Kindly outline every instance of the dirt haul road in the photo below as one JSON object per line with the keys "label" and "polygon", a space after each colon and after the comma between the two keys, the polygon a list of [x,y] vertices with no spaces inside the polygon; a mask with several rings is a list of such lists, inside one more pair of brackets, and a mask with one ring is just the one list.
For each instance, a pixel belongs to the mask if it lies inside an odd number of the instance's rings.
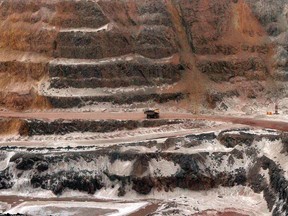
{"label": "dirt haul road", "polygon": [[[145,115],[141,112],[129,112],[125,113],[121,112],[38,112],[34,113],[24,112],[23,113],[17,112],[0,112],[0,118],[9,118],[32,119],[37,119],[42,120],[51,121],[59,119],[68,120],[131,120],[145,120]],[[288,131],[288,122],[281,121],[267,120],[253,118],[243,117],[219,116],[200,115],[196,115],[185,113],[161,113],[161,119],[192,119],[214,121],[223,122],[227,122],[235,124],[239,124],[263,128],[274,129],[282,131]]]}

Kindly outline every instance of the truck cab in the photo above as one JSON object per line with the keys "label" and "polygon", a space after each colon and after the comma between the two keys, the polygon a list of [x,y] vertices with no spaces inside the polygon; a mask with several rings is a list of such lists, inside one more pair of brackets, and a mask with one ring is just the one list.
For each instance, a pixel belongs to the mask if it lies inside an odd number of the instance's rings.
{"label": "truck cab", "polygon": [[160,113],[159,109],[147,109],[149,110],[145,110],[144,113],[146,115],[147,119],[159,119],[160,117]]}

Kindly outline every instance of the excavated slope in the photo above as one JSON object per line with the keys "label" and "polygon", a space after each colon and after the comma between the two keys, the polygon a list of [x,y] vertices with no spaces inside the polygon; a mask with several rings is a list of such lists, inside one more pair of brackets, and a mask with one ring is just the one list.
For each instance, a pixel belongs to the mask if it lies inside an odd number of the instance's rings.
{"label": "excavated slope", "polygon": [[[244,106],[250,100],[258,101],[269,96],[271,100],[285,96],[283,88],[287,79],[287,16],[288,0],[273,1],[269,0],[125,0],[0,0],[0,109],[22,110],[55,109],[61,114],[67,111],[101,109],[100,114],[111,115],[110,111],[124,109],[126,116],[133,115],[130,109],[154,106],[169,108],[174,104],[182,108],[188,108],[197,113],[205,109],[214,109],[222,103],[222,108],[227,109],[225,98],[237,98],[239,106]],[[66,210],[73,206],[75,197],[82,196],[82,202],[103,198],[126,202],[132,199],[134,203],[144,200],[155,205],[149,215],[267,215],[280,216],[288,214],[287,133],[283,132],[201,120],[181,119],[137,120],[101,120],[69,119],[37,119],[36,113],[34,118],[1,118],[0,123],[0,212],[29,214],[37,209],[24,206],[40,204],[19,196],[27,196],[32,199],[40,195],[47,196],[44,204],[54,199],[67,198]],[[60,211],[52,202],[50,207]]]}
{"label": "excavated slope", "polygon": [[[206,0],[196,1],[173,0],[165,1],[115,1],[111,0],[99,1],[86,1],[2,0],[0,7],[0,72],[1,106],[13,109],[46,108],[58,107],[63,108],[90,105],[105,102],[125,104],[135,101],[140,102],[150,100],[162,103],[173,100],[191,99],[191,103],[202,104],[209,108],[215,108],[215,104],[224,97],[239,96],[251,98],[260,97],[268,89],[275,87],[274,79],[286,81],[286,1],[258,1],[230,0],[210,1]],[[109,89],[128,88],[125,92],[119,93],[115,98]],[[86,89],[95,89],[98,98]],[[156,88],[163,85],[168,89]],[[71,95],[70,89],[77,93]],[[123,96],[127,100],[119,101]],[[137,91],[140,87],[145,91]]]}

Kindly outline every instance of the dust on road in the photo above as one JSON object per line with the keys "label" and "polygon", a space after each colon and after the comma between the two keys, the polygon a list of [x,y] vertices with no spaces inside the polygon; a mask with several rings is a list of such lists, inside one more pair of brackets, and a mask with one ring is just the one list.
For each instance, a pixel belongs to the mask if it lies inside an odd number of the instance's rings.
{"label": "dust on road", "polygon": [[[0,118],[9,118],[32,119],[36,119],[49,121],[53,121],[58,119],[69,120],[145,120],[145,115],[141,112],[129,112],[125,113],[121,112],[40,112],[32,113],[26,112],[22,113],[18,112],[0,112]],[[240,117],[205,115],[195,115],[187,113],[170,113],[161,113],[160,118],[173,120],[178,119],[187,119],[204,120],[222,122],[229,122],[235,124],[239,124],[251,126],[256,127],[274,129],[282,131],[288,131],[288,122],[280,121],[268,120],[258,119],[246,117]]]}

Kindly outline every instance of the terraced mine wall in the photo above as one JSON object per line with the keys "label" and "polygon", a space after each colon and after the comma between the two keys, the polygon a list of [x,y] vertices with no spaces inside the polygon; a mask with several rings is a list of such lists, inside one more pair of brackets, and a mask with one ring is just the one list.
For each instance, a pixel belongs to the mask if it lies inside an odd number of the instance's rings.
{"label": "terraced mine wall", "polygon": [[[233,187],[239,185],[250,187],[257,193],[262,192],[272,215],[284,215],[288,213],[288,195],[287,190],[288,182],[281,166],[270,158],[262,154],[260,144],[264,142],[280,141],[284,147],[281,154],[285,153],[287,134],[276,134],[272,131],[257,135],[251,130],[239,130],[222,131],[220,134],[208,133],[168,139],[164,142],[153,141],[137,143],[127,143],[121,146],[117,145],[110,148],[79,152],[79,147],[75,153],[74,148],[70,148],[65,152],[51,151],[47,153],[36,152],[26,153],[19,149],[14,149],[15,154],[10,158],[7,167],[0,172],[0,190],[11,189],[16,189],[20,191],[28,189],[32,191],[41,188],[45,190],[50,190],[59,196],[68,189],[77,190],[91,194],[103,189],[114,189],[118,192],[118,196],[125,196],[131,193],[146,195],[156,191],[171,191],[180,188],[196,191],[208,190],[219,187]],[[217,142],[228,150],[223,152],[215,151],[213,153],[202,151],[196,153],[188,152],[204,142],[213,143]],[[151,148],[150,152],[133,151],[133,146]],[[177,152],[176,148],[179,148],[179,142],[186,152]],[[2,157],[12,149],[2,148]],[[174,153],[167,150],[175,147]]]}
{"label": "terraced mine wall", "polygon": [[140,58],[139,60],[129,61],[121,60],[114,63],[92,64],[93,62],[81,65],[77,65],[77,63],[69,65],[53,64],[49,65],[49,74],[52,78],[51,83],[51,88],[63,88],[67,87],[82,88],[108,87],[113,88],[133,86],[153,85],[170,84],[174,83],[180,80],[183,72],[181,70],[181,64],[163,63]]}
{"label": "terraced mine wall", "polygon": [[[193,1],[171,0],[169,5],[164,1],[99,1],[36,1],[2,0],[0,10],[0,36],[1,42],[0,57],[1,67],[0,80],[1,106],[11,109],[53,108],[55,104],[45,100],[46,96],[57,97],[54,93],[44,93],[41,89],[41,84],[48,82],[50,88],[60,92],[70,88],[82,89],[85,98],[90,96],[84,89],[120,88],[141,87],[178,84],[173,93],[191,94],[191,86],[201,85],[205,94],[211,94],[215,92],[225,93],[225,89],[217,88],[218,84],[228,85],[238,91],[240,96],[247,96],[245,91],[239,90],[242,86],[255,92],[256,97],[263,95],[274,79],[285,81],[287,65],[286,35],[285,7],[287,3],[283,0],[276,3],[245,0],[233,1],[228,0],[212,1]],[[203,78],[202,83],[194,82],[196,69]],[[16,88],[20,85],[25,86],[25,94]],[[188,56],[193,56],[193,63],[184,60]],[[201,104],[205,104],[205,97],[201,98]],[[185,44],[179,42],[185,37]],[[255,84],[262,87],[255,90]],[[64,95],[60,100],[67,100]],[[178,18],[173,20],[175,13]],[[146,95],[139,92],[139,96]],[[80,95],[72,95],[76,98]]]}
{"label": "terraced mine wall", "polygon": [[168,125],[179,124],[184,122],[184,120],[163,120],[147,121],[149,120],[137,121],[129,120],[125,121],[113,120],[91,121],[75,120],[71,121],[63,120],[57,120],[52,122],[48,122],[37,120],[24,120],[18,134],[26,136],[43,135],[62,135],[71,133],[75,132],[86,133],[84,132],[104,133],[117,131],[124,130],[134,130],[138,128],[148,128],[159,127],[164,125]]}
{"label": "terraced mine wall", "polygon": [[69,97],[52,97],[48,96],[47,99],[53,107],[58,108],[73,108],[78,107],[78,108],[89,105],[96,105],[101,102],[110,102],[113,104],[127,104],[145,102],[149,101],[153,101],[162,104],[160,103],[165,103],[171,101],[179,101],[185,98],[185,95],[181,93],[171,93],[155,94],[157,93],[138,95],[140,94],[134,94],[132,93],[131,95],[123,94],[110,95],[102,96],[91,96]]}

